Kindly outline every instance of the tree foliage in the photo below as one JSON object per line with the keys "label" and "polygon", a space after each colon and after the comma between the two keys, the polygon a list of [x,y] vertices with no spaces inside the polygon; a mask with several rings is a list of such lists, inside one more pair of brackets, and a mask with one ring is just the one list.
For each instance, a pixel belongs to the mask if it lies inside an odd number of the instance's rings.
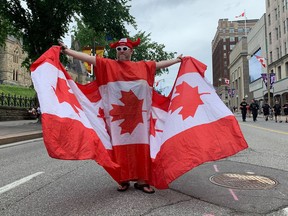
{"label": "tree foliage", "polygon": [[[115,36],[126,32],[123,21],[134,25],[134,18],[129,13],[129,6],[124,5],[129,1],[123,0],[111,0],[107,1],[91,0],[63,0],[59,1],[49,0],[1,0],[0,9],[0,17],[5,17],[10,26],[11,26],[19,32],[23,40],[23,49],[28,53],[28,57],[26,61],[26,67],[30,65],[30,60],[34,61],[36,59],[45,51],[53,45],[58,44],[57,40],[63,37],[68,31],[72,16],[76,13],[83,17],[84,21],[91,25],[96,32],[101,32],[115,34]],[[0,25],[1,29],[6,24],[1,22],[2,26]],[[7,29],[7,34],[11,33]],[[110,32],[107,31],[109,27]]]}
{"label": "tree foliage", "polygon": [[9,21],[0,14],[0,30],[1,28],[0,33],[0,46],[4,46],[5,44],[5,40],[7,39],[7,35],[13,35],[17,36],[17,35],[19,36],[16,29],[11,25]]}
{"label": "tree foliage", "polygon": [[[125,27],[125,23],[131,24],[132,26],[136,27],[135,18],[130,15],[129,11],[131,6],[127,5],[130,0],[111,0],[107,1],[94,0],[81,0],[79,6],[81,13],[82,17],[81,18],[86,25],[88,27],[92,29],[97,33],[101,32],[107,36],[114,38],[119,38],[123,37],[128,34],[128,33]],[[102,3],[106,2],[108,3]]]}
{"label": "tree foliage", "polygon": [[[148,33],[140,31],[134,36],[130,36],[127,34],[121,37],[127,37],[132,40],[136,40],[137,38],[141,38],[141,42],[138,47],[134,49],[134,52],[132,56],[132,61],[151,60],[158,61],[170,59],[174,58],[176,52],[168,52],[164,51],[165,45],[156,43],[152,41],[150,37],[152,33]],[[83,23],[82,19],[76,19],[77,25],[74,30],[74,37],[75,41],[77,41],[81,48],[85,47],[89,47],[92,49],[96,46],[104,46],[108,57],[112,59],[116,59],[116,54],[115,49],[111,49],[109,46],[111,37],[108,41],[107,36],[104,32],[96,32],[91,28]],[[168,71],[168,68],[157,71],[156,73],[159,75]],[[120,39],[120,38],[114,38],[113,41],[116,41]]]}

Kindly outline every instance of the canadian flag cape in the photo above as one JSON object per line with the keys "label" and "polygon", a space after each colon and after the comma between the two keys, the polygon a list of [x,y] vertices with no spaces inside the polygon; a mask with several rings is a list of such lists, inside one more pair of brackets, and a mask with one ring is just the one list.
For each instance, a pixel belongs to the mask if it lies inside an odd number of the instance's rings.
{"label": "canadian flag cape", "polygon": [[[171,93],[166,97],[159,94],[153,90],[154,75],[148,79],[114,80],[109,78],[109,82],[99,84],[105,75],[96,84],[97,80],[85,85],[81,85],[73,81],[59,60],[60,46],[53,46],[31,65],[32,81],[37,92],[42,114],[43,139],[48,153],[53,158],[69,160],[94,160],[106,170],[116,182],[140,178],[159,189],[166,189],[171,182],[188,171],[205,162],[217,160],[233,155],[248,147],[237,121],[234,116],[217,95],[214,89],[203,77],[207,66],[191,57],[183,57],[178,74]],[[136,87],[140,84],[145,87],[145,91]],[[154,62],[150,68],[155,69]]]}

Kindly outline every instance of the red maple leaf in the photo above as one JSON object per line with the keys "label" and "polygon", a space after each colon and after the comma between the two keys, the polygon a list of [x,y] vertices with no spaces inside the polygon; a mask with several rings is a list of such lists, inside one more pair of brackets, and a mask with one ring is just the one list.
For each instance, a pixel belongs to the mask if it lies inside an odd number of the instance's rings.
{"label": "red maple leaf", "polygon": [[158,132],[163,132],[163,130],[157,129],[155,127],[157,119],[152,118],[152,114],[150,120],[150,134],[155,137],[157,131]]}
{"label": "red maple leaf", "polygon": [[211,94],[209,93],[205,93],[199,94],[198,90],[198,86],[194,87],[194,88],[185,82],[183,82],[183,83],[177,86],[176,89],[176,93],[180,93],[172,99],[169,109],[173,112],[180,107],[182,107],[181,111],[178,113],[182,115],[182,119],[184,120],[190,116],[194,117],[194,116],[199,105],[204,104],[200,96],[204,94]]}
{"label": "red maple leaf", "polygon": [[78,114],[79,112],[77,108],[81,109],[81,106],[78,101],[74,94],[70,93],[69,90],[70,89],[65,80],[58,77],[58,79],[56,89],[52,86],[53,89],[58,99],[59,103],[61,103],[66,102],[70,104],[74,111]]}
{"label": "red maple leaf", "polygon": [[132,133],[139,123],[143,123],[142,110],[143,103],[144,99],[140,100],[137,97],[131,90],[128,92],[121,91],[122,97],[120,100],[124,105],[125,106],[115,104],[111,104],[113,108],[109,113],[112,118],[112,122],[115,121],[124,119],[124,121],[119,125],[121,128],[121,134],[128,133]]}

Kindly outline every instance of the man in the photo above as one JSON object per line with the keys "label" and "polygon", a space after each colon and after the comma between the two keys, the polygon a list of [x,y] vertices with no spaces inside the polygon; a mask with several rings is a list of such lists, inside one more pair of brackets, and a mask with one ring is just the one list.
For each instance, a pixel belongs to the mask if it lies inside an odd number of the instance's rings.
{"label": "man", "polygon": [[[140,39],[133,41],[127,38],[123,38],[117,42],[110,44],[110,47],[116,49],[117,60],[113,60],[105,58],[95,57],[69,49],[61,42],[62,52],[75,58],[94,65],[95,69],[95,75],[100,94],[106,106],[104,113],[112,143],[115,161],[121,168],[121,182],[119,182],[118,191],[126,191],[130,185],[130,181],[137,181],[134,185],[135,188],[141,190],[146,193],[155,193],[154,189],[149,185],[150,175],[150,167],[149,136],[149,118],[148,114],[151,107],[151,97],[149,96],[147,100],[141,99],[137,95],[147,96],[152,94],[154,79],[156,70],[168,67],[174,64],[181,62],[182,54],[175,59],[167,60],[158,62],[150,61],[131,62],[131,57],[133,53],[133,48],[140,44]],[[136,134],[136,129],[139,123],[146,125],[145,131],[141,131],[141,134]],[[116,102],[120,100],[125,105],[125,111],[120,109]],[[118,95],[115,90],[115,85],[112,86],[111,83],[117,83],[117,90],[121,90],[122,95]],[[119,125],[115,127],[115,121],[123,120],[126,119]],[[142,103],[146,110],[142,110]],[[112,105],[114,108],[108,107]]]}
{"label": "man", "polygon": [[259,108],[259,106],[255,101],[253,98],[249,107],[251,112],[252,112],[253,120],[254,122],[257,121],[258,112]]}
{"label": "man", "polygon": [[287,102],[283,105],[284,111],[283,109],[284,113],[285,117],[286,117],[286,121],[284,122],[288,123],[288,102]]}
{"label": "man", "polygon": [[271,107],[270,106],[266,100],[265,103],[262,107],[264,116],[265,117],[265,121],[268,121],[268,119],[270,112]]}
{"label": "man", "polygon": [[278,119],[280,124],[282,122],[281,117],[281,104],[280,106],[278,99],[277,101],[276,99],[275,104],[273,107],[275,118],[275,123],[276,121],[277,123]]}
{"label": "man", "polygon": [[246,116],[247,112],[248,103],[247,103],[245,98],[243,98],[242,103],[241,101],[240,106],[242,117],[243,122],[247,121],[246,120]]}

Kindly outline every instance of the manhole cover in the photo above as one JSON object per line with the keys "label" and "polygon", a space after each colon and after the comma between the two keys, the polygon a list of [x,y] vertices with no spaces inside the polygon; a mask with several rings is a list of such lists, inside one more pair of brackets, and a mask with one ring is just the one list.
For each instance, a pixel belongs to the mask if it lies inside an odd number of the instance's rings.
{"label": "manhole cover", "polygon": [[250,190],[261,190],[270,189],[276,186],[278,183],[277,181],[267,177],[257,175],[247,174],[227,173],[220,173],[222,174],[217,174],[213,176],[211,176],[209,180],[213,183],[220,186],[237,189]]}

